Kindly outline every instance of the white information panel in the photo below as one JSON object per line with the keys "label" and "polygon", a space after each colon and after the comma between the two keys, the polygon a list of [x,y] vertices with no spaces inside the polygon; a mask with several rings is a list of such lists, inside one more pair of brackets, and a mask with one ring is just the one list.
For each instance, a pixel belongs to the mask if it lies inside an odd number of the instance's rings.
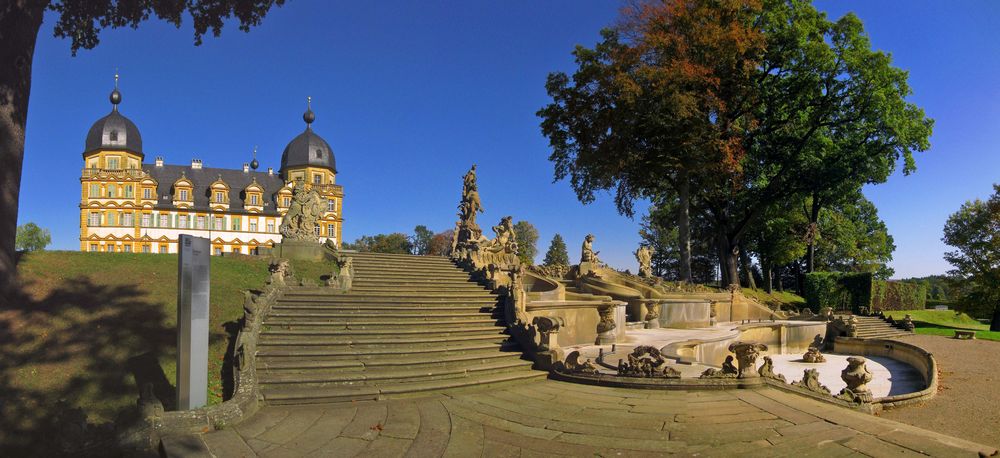
{"label": "white information panel", "polygon": [[177,304],[178,342],[176,381],[178,410],[192,410],[207,404],[208,341],[210,282],[210,239],[181,234],[179,240],[178,298]]}

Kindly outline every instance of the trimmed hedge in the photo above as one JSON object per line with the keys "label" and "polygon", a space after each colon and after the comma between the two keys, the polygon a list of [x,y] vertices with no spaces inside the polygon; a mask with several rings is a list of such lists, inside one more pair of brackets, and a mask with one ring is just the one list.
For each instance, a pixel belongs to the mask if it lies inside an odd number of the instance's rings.
{"label": "trimmed hedge", "polygon": [[876,280],[871,273],[816,272],[805,275],[804,295],[808,308],[817,313],[824,307],[832,307],[836,310],[850,310],[854,313],[860,313],[862,307],[872,311],[887,310],[918,310],[926,307],[926,287],[916,284],[891,281]]}

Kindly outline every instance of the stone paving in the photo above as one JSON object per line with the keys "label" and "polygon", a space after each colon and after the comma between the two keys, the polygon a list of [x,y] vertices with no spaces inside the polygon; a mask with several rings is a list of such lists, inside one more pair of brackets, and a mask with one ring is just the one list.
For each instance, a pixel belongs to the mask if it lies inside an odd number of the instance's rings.
{"label": "stone paving", "polygon": [[253,417],[229,430],[165,441],[166,452],[193,456],[243,457],[456,456],[651,456],[675,454],[689,456],[947,456],[972,456],[997,453],[992,448],[811,400],[771,388],[719,391],[655,391],[588,386],[548,380],[534,380],[524,382],[439,393],[425,397],[322,405],[265,407]]}

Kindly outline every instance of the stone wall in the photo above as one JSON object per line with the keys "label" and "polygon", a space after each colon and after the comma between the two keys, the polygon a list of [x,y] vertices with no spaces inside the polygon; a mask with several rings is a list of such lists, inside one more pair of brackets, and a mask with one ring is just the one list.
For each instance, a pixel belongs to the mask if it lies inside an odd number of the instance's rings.
{"label": "stone wall", "polygon": [[877,339],[861,339],[845,337],[835,337],[834,342],[834,351],[838,353],[865,356],[876,356],[887,357],[907,364],[915,368],[923,376],[926,388],[920,391],[877,399],[874,401],[886,408],[897,407],[921,402],[930,399],[936,394],[938,386],[937,366],[933,355],[922,348],[915,345],[900,341]]}

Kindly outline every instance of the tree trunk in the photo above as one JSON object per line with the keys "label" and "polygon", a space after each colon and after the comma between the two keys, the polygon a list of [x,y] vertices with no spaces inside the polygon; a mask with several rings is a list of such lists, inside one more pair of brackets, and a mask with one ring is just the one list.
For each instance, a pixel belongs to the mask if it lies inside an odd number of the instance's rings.
{"label": "tree trunk", "polygon": [[781,266],[777,266],[773,268],[777,278],[777,289],[779,293],[783,293],[784,292],[783,287],[783,281],[782,277]]}
{"label": "tree trunk", "polygon": [[745,273],[747,280],[747,285],[750,289],[755,290],[757,289],[756,282],[754,278],[752,267],[749,257],[745,250],[741,248],[739,251],[739,256],[742,269]]}
{"label": "tree trunk", "polygon": [[729,236],[724,232],[720,231],[717,237],[717,242],[720,261],[720,270],[722,278],[721,287],[728,288],[732,287],[739,288],[739,275],[738,271],[739,261],[738,257],[739,251],[738,243],[731,240]]}
{"label": "tree trunk", "polygon": [[821,207],[818,197],[814,193],[812,200],[810,216],[810,230],[814,231],[808,241],[807,250],[807,261],[806,272],[810,273],[814,272],[815,256],[815,239],[818,235],[818,218]]}
{"label": "tree trunk", "polygon": [[15,242],[18,212],[18,203],[25,139],[25,129],[30,91],[32,63],[36,40],[47,1],[39,0],[15,0],[12,5],[0,9],[0,36],[3,44],[0,48],[0,62],[4,63],[0,68],[0,300],[6,297],[16,284],[16,263]]}
{"label": "tree trunk", "polygon": [[990,331],[1000,331],[1000,306],[996,306],[992,317],[990,327]]}
{"label": "tree trunk", "polygon": [[678,179],[678,192],[679,196],[678,217],[678,236],[680,260],[680,280],[683,282],[692,282],[691,263],[690,206],[690,184],[687,170],[681,167]]}
{"label": "tree trunk", "polygon": [[773,291],[773,272],[770,263],[762,263],[762,267],[764,278],[765,288],[765,292],[770,295]]}

